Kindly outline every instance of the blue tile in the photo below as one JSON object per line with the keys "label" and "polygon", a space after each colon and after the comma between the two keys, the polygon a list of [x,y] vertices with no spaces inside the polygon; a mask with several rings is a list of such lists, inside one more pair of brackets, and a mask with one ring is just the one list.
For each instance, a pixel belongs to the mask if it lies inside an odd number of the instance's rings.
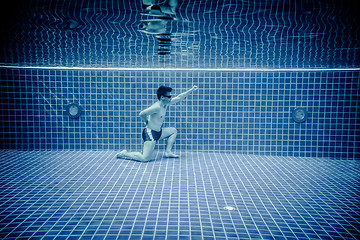
{"label": "blue tile", "polygon": [[[159,161],[143,164],[114,158],[116,152],[109,151],[103,152],[24,152],[0,151],[3,163],[13,169],[24,161],[29,164],[24,164],[17,174],[12,174],[3,168],[1,172],[2,189],[11,192],[5,208],[14,210],[5,212],[9,216],[2,220],[0,234],[15,237],[22,231],[33,232],[34,236],[56,236],[61,230],[61,235],[73,234],[100,237],[110,234],[120,237],[139,236],[145,235],[162,237],[180,235],[185,238],[221,237],[226,238],[243,238],[270,236],[274,238],[328,237],[332,236],[347,237],[359,235],[359,230],[351,227],[359,223],[355,215],[349,215],[354,209],[353,198],[344,198],[344,191],[349,195],[354,194],[358,165],[357,161],[310,158],[255,156],[234,154],[194,153],[183,153],[181,158],[169,161],[160,157]],[[14,184],[18,187],[26,187],[27,191],[11,191]],[[328,178],[328,172],[337,177],[338,181]],[[228,205],[236,208],[230,212],[223,208]],[[159,179],[156,185],[153,179]],[[18,204],[26,201],[30,204]],[[33,178],[34,182],[26,181]],[[181,186],[188,186],[182,190]]]}
{"label": "blue tile", "polygon": [[[222,78],[223,83],[232,87],[234,91],[226,91],[227,95],[224,100],[202,101],[222,90],[215,81],[208,83],[203,92],[193,96],[193,99],[199,99],[192,111],[193,118],[184,117],[170,120],[175,124],[186,123],[180,130],[177,143],[178,150],[196,150],[203,149],[220,151],[235,151],[247,154],[264,154],[269,151],[274,155],[349,158],[359,158],[357,147],[359,140],[355,113],[357,108],[356,101],[352,101],[356,95],[358,73],[348,72],[296,73],[244,73],[252,79],[245,85],[241,83],[242,74],[226,72],[213,74]],[[137,119],[136,110],[124,102],[126,118],[121,121],[124,125],[120,127],[119,132],[128,134],[119,136],[110,134],[112,130],[109,124],[117,125],[119,121],[111,118],[112,109],[120,105],[115,102],[126,98],[124,86],[131,85],[138,73],[129,71],[120,95],[114,96],[114,102],[107,104],[108,97],[102,95],[103,91],[111,93],[121,87],[112,85],[112,80],[105,84],[99,77],[118,74],[114,71],[99,72],[93,71],[59,71],[7,70],[1,69],[2,76],[7,76],[5,90],[11,92],[20,92],[19,97],[6,99],[6,103],[15,114],[3,114],[8,125],[1,125],[5,130],[2,141],[4,148],[49,150],[54,149],[89,149],[98,150],[117,149],[124,144],[127,149],[139,143],[136,133],[131,135],[127,133],[140,132],[136,124]],[[71,98],[67,93],[75,94],[79,91],[77,86],[82,86],[82,75],[88,75],[91,84],[85,85],[86,91],[93,94],[91,101],[85,101],[85,114],[92,117],[86,120],[72,121],[57,114],[62,111],[64,101],[59,101],[62,95]],[[290,110],[298,104],[309,106],[310,119],[305,123],[295,124],[290,119]],[[152,83],[152,88],[157,88],[148,72],[142,72],[144,78],[140,81],[146,86]],[[201,83],[206,75],[201,72],[185,73]],[[56,87],[45,79],[52,78],[52,73],[59,77],[61,73],[63,83],[56,82]],[[266,141],[268,131],[278,130],[276,134],[272,135],[272,139],[285,139],[275,142]],[[335,76],[344,75],[349,80],[349,84],[342,84]],[[278,124],[262,124],[264,119],[260,116],[274,116],[267,119]],[[329,137],[324,138],[326,132],[322,129],[335,129],[339,127],[338,131],[331,131]],[[44,101],[35,94],[32,88],[44,94]],[[266,94],[259,97],[267,100],[263,102],[256,101],[258,93]],[[27,78],[32,81],[17,82],[12,79]],[[319,88],[323,91],[307,90],[310,85]],[[307,94],[295,101],[295,93]],[[189,111],[181,110],[179,116],[189,115]],[[336,145],[332,139],[341,140],[341,147]],[[340,87],[345,89],[346,99],[339,90]],[[279,95],[283,88],[297,90],[294,92],[286,90]],[[331,106],[326,103],[330,96],[333,100]],[[38,101],[40,105],[33,105],[33,98]],[[138,95],[140,99],[147,99],[146,95]],[[317,75],[316,79],[306,78],[311,75]],[[175,72],[180,77],[186,75],[181,72]],[[214,133],[219,135],[219,139],[212,138]],[[259,104],[265,106],[252,108],[251,106]],[[321,116],[332,116],[330,121]],[[166,77],[168,72],[156,75]],[[75,100],[82,100],[81,96],[75,96]],[[250,141],[242,141],[237,138],[250,139]],[[55,109],[44,113],[43,109]],[[206,120],[197,116],[209,116]],[[348,104],[349,108],[344,108],[344,102]],[[213,113],[211,109],[217,109],[217,114]],[[189,131],[197,134],[187,134],[190,125]],[[321,82],[328,83],[321,85],[316,82]],[[309,142],[303,139],[314,139]],[[240,134],[232,134],[235,130]],[[32,108],[34,111],[24,111]],[[22,124],[13,124],[20,121]],[[348,120],[353,124],[347,124]],[[290,129],[299,130],[294,132]],[[233,102],[235,98],[238,102]]]}

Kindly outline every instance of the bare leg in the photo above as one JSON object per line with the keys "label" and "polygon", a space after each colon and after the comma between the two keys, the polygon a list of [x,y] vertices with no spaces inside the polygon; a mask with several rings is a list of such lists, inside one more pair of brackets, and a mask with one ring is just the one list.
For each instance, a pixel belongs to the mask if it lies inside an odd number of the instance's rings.
{"label": "bare leg", "polygon": [[173,154],[172,152],[172,148],[175,141],[176,140],[177,132],[176,128],[171,127],[169,128],[163,128],[161,137],[160,139],[168,138],[166,149],[164,156],[167,157],[171,157],[176,158],[180,156]]}
{"label": "bare leg", "polygon": [[145,143],[144,141],[143,151],[142,153],[138,152],[128,152],[125,150],[121,151],[117,156],[119,158],[128,158],[133,160],[145,162],[150,160],[155,147],[156,141],[146,141]]}

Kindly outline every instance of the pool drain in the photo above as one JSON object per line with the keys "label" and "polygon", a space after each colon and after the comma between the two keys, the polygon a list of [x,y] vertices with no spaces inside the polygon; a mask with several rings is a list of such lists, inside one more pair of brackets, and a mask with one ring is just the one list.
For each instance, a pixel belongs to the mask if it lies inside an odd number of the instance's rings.
{"label": "pool drain", "polygon": [[227,206],[223,208],[226,210],[230,210],[229,211],[235,210],[235,208],[231,206]]}

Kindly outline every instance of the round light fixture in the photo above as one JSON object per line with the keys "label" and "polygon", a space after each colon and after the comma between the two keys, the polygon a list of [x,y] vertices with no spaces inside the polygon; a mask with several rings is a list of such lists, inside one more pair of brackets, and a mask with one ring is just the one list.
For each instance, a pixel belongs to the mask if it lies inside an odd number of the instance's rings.
{"label": "round light fixture", "polygon": [[66,109],[66,112],[69,117],[74,119],[79,117],[80,116],[82,111],[82,107],[77,104],[73,103],[68,105],[67,105],[65,109]]}
{"label": "round light fixture", "polygon": [[292,117],[294,121],[299,123],[303,122],[307,120],[308,115],[307,111],[303,108],[299,107],[300,108],[295,108],[292,112]]}

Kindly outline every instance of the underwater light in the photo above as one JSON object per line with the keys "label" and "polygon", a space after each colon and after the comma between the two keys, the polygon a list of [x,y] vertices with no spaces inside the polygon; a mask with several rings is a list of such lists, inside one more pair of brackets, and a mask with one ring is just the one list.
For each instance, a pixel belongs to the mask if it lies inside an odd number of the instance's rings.
{"label": "underwater light", "polygon": [[299,107],[300,108],[295,108],[292,112],[292,117],[295,122],[300,123],[305,122],[307,119],[308,115],[307,111],[303,108]]}
{"label": "underwater light", "polygon": [[74,119],[79,118],[79,115],[80,117],[82,111],[82,107],[79,105],[75,103],[71,103],[73,104],[70,104],[65,107],[66,113],[69,117]]}

